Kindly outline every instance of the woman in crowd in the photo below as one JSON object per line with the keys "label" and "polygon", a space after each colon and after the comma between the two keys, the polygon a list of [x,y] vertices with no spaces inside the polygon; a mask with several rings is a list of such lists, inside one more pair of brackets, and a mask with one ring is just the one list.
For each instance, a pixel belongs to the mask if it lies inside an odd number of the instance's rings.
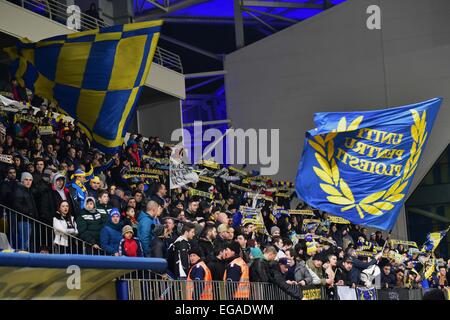
{"label": "woman in crowd", "polygon": [[70,206],[68,200],[64,200],[60,202],[58,210],[55,217],[53,219],[53,227],[55,231],[55,236],[54,240],[55,248],[55,253],[79,253],[77,252],[73,252],[74,246],[76,240],[72,236],[78,235],[77,225],[73,217],[70,213]]}

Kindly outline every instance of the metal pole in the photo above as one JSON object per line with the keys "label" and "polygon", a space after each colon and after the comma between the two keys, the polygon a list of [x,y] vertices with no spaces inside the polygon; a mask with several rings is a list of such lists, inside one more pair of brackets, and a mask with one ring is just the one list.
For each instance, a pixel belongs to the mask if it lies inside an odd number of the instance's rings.
{"label": "metal pole", "polygon": [[235,34],[236,48],[239,49],[245,46],[244,33],[244,28],[242,12],[241,8],[242,4],[242,0],[234,0],[234,14],[235,30]]}

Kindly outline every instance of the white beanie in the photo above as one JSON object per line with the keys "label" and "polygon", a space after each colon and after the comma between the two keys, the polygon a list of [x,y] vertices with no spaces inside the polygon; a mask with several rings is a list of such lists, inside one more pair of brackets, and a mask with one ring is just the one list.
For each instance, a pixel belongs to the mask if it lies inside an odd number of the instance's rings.
{"label": "white beanie", "polygon": [[23,182],[26,178],[31,179],[33,179],[33,176],[28,172],[23,172],[21,175],[21,182]]}

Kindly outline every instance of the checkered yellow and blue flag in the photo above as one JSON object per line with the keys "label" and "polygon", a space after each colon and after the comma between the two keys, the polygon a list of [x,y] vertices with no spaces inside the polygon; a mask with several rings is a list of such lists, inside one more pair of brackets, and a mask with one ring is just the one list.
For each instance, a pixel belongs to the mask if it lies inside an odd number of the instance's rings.
{"label": "checkered yellow and blue flag", "polygon": [[5,49],[13,61],[11,65],[12,76],[18,80],[19,84],[31,90],[35,94],[57,103],[61,112],[73,117],[90,139],[93,145],[107,153],[114,153],[122,144],[129,124],[133,116],[142,87],[147,79],[163,21],[159,20],[108,27],[54,37],[32,43],[24,38],[14,47]]}
{"label": "checkered yellow and blue flag", "polygon": [[422,248],[422,252],[434,252],[435,250],[439,245],[441,241],[445,236],[449,230],[450,229],[446,229],[446,230],[428,233],[426,241],[423,245]]}

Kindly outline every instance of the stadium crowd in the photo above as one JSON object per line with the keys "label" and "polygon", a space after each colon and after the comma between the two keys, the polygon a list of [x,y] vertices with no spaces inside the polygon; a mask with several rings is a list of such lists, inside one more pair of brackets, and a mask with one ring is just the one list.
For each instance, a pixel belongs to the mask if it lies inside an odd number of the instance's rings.
{"label": "stadium crowd", "polygon": [[[169,276],[173,279],[232,281],[240,282],[235,293],[235,298],[245,298],[250,292],[245,282],[271,282],[293,297],[299,298],[298,286],[323,285],[332,300],[335,286],[371,286],[376,273],[381,271],[381,288],[418,288],[423,286],[443,288],[448,286],[450,262],[436,255],[421,251],[411,243],[386,241],[380,231],[371,234],[368,229],[328,215],[301,202],[292,210],[291,205],[295,196],[292,183],[272,180],[257,173],[231,167],[226,167],[208,161],[192,166],[203,179],[171,190],[169,173],[171,146],[160,142],[158,137],[144,138],[140,135],[131,135],[121,151],[111,156],[93,148],[83,132],[73,123],[55,115],[55,109],[44,100],[36,97],[29,101],[25,90],[12,82],[12,96],[15,100],[29,102],[40,110],[28,107],[21,110],[2,109],[0,113],[0,204],[53,227],[55,235],[49,253],[70,253],[70,237],[76,237],[88,243],[91,249],[115,256],[167,258]],[[21,235],[9,235],[14,249],[28,251],[30,247],[32,228],[28,222],[12,219],[2,221],[3,231],[16,230]],[[6,223],[15,227],[8,229]]]}

